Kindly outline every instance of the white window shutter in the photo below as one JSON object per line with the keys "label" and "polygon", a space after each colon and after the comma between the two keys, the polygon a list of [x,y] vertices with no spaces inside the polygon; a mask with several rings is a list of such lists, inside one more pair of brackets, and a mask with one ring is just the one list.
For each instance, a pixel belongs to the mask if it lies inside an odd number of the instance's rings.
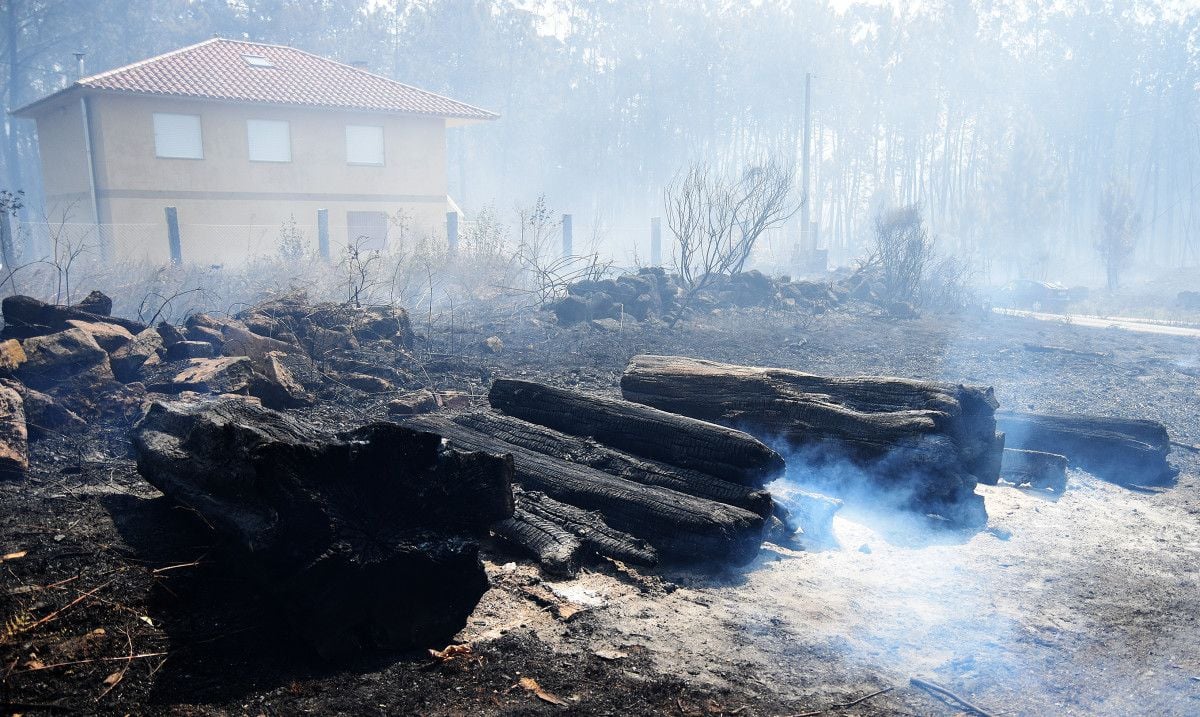
{"label": "white window shutter", "polygon": [[290,127],[288,121],[247,119],[248,154],[250,160],[268,162],[291,162]]}
{"label": "white window shutter", "polygon": [[346,125],[346,150],[347,162],[351,164],[384,165],[383,126]]}
{"label": "white window shutter", "polygon": [[163,158],[203,159],[203,150],[200,117],[196,115],[161,113],[153,113],[153,125],[156,157]]}

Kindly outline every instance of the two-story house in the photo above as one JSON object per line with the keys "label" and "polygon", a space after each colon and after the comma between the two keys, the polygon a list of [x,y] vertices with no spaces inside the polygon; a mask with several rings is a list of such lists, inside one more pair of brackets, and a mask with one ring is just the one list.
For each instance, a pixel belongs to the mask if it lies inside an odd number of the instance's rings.
{"label": "two-story house", "polygon": [[[109,256],[165,261],[170,257],[166,233],[146,228],[164,226],[164,209],[172,206],[184,230],[180,238],[184,261],[236,263],[248,257],[247,227],[279,227],[293,217],[299,225],[315,225],[321,208],[336,242],[358,241],[368,248],[386,248],[398,212],[412,231],[441,232],[447,213],[446,127],[495,119],[494,113],[293,48],[217,38],[83,79],[12,114],[36,120],[47,212],[51,219],[94,224]],[[315,249],[314,231],[304,238]]]}

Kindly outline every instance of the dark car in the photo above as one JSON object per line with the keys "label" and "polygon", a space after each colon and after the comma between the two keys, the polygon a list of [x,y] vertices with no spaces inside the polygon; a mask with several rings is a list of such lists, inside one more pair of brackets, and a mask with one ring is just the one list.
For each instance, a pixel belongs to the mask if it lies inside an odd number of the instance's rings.
{"label": "dark car", "polygon": [[997,302],[1000,306],[1038,311],[1062,312],[1070,301],[1069,289],[1059,284],[1025,279],[1018,279],[1007,284],[998,293]]}

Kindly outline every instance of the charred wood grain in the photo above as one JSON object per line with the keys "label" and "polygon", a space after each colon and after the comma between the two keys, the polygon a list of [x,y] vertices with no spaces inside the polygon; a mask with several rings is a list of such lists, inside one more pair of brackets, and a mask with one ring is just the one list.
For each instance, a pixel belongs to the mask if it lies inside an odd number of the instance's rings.
{"label": "charred wood grain", "polygon": [[512,514],[511,461],[501,456],[467,452],[444,445],[440,436],[391,424],[375,424],[337,437],[306,423],[235,397],[204,402],[155,402],[135,427],[132,435],[139,473],[173,500],[193,510],[240,554],[268,590],[277,595],[298,633],[326,657],[344,657],[366,649],[420,647],[441,644],[460,628],[488,585],[472,537],[485,535],[489,525]]}
{"label": "charred wood grain", "polygon": [[526,490],[543,492],[554,500],[600,514],[608,526],[642,539],[655,548],[664,560],[693,563],[743,563],[751,561],[757,553],[763,537],[764,518],[744,509],[652,485],[644,485],[510,443],[442,417],[419,416],[405,420],[405,424],[423,430],[436,432],[468,450],[511,455],[515,469],[514,480]]}
{"label": "charred wood grain", "polygon": [[724,480],[701,471],[669,465],[660,461],[636,457],[601,444],[591,439],[573,436],[509,416],[488,412],[473,412],[453,417],[456,423],[521,447],[563,460],[588,466],[612,475],[647,485],[654,485],[743,508],[766,518],[771,515],[773,508],[771,496],[767,491]]}
{"label": "charred wood grain", "polygon": [[611,448],[671,465],[703,472],[724,480],[758,488],[782,474],[785,462],[777,453],[756,439],[738,430],[620,399],[598,396],[521,380],[497,379],[489,392],[489,401],[493,407],[511,416],[579,437],[589,437]]}
{"label": "charred wood grain", "polygon": [[997,403],[990,389],[889,377],[823,377],[785,369],[740,366],[673,356],[635,355],[622,377],[622,393],[628,400],[746,431],[765,441],[780,441],[794,451],[794,460],[819,468],[847,462],[863,470],[834,472],[837,481],[870,481],[910,494],[914,507],[941,513],[954,512],[960,503],[969,507],[962,517],[974,523],[983,517],[977,496],[972,498],[975,482],[993,482],[999,474],[1002,440],[997,434],[994,413]]}

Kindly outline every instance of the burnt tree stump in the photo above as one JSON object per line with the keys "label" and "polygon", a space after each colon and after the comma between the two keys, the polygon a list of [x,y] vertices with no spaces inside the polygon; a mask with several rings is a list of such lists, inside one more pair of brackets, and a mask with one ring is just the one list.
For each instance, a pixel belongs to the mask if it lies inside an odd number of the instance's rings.
{"label": "burnt tree stump", "polygon": [[513,514],[511,459],[445,446],[441,436],[386,423],[373,424],[347,434],[332,435],[299,420],[234,397],[198,403],[154,402],[132,432],[139,473],[173,500],[195,511],[234,548],[246,566],[281,603],[295,629],[326,658],[342,658],[370,649],[397,649],[441,645],[460,629],[489,584],[473,538],[486,535],[488,526]]}

